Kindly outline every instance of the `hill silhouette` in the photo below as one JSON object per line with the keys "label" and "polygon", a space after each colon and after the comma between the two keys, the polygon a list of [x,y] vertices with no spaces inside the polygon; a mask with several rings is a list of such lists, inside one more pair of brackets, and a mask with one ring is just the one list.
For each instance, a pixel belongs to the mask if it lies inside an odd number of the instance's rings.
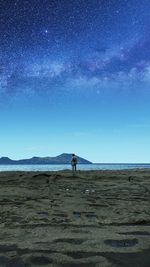
{"label": "hill silhouette", "polygon": [[[73,154],[66,153],[64,153],[55,157],[33,157],[28,159],[14,160],[11,159],[7,157],[2,157],[0,158],[0,162],[1,166],[3,164],[70,164],[71,159],[72,155]],[[78,160],[78,164],[91,164],[93,163],[81,157],[77,156]]]}

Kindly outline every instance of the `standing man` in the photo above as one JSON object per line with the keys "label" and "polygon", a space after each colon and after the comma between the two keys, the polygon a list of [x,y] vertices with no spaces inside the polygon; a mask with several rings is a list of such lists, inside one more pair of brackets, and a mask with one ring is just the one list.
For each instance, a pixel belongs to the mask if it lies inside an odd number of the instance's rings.
{"label": "standing man", "polygon": [[72,154],[72,157],[71,162],[73,175],[75,175],[75,173],[77,169],[76,168],[77,162],[77,158],[75,154]]}

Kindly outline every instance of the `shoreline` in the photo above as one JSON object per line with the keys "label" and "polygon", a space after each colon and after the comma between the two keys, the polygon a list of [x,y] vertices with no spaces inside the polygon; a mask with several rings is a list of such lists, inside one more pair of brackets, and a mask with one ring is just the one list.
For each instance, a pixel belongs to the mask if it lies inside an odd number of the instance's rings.
{"label": "shoreline", "polygon": [[[113,171],[140,170],[150,170],[150,164],[145,164],[147,165],[141,164],[139,165],[135,164],[112,164],[114,165],[108,164],[78,164],[77,166],[77,170],[80,171]],[[0,172],[9,171],[21,171],[26,172],[39,171],[44,172],[69,171],[72,169],[70,164],[66,164],[48,165],[50,164],[44,165],[35,165],[31,164],[29,165],[23,164],[25,165],[0,165]]]}

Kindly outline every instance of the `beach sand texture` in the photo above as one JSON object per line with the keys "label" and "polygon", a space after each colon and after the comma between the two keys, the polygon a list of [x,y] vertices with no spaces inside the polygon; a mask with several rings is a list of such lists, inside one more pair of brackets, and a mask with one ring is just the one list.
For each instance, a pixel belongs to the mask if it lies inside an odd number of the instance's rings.
{"label": "beach sand texture", "polygon": [[74,267],[74,266],[89,267],[150,267],[150,170],[143,170],[113,171],[78,171],[74,178],[70,171],[56,172],[0,172],[0,267],[30,267],[39,266]]}

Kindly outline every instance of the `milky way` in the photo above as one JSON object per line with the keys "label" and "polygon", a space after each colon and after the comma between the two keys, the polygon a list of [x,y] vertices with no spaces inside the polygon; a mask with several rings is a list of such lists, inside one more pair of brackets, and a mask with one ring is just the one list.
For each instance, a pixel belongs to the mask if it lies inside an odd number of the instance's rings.
{"label": "milky way", "polygon": [[149,15],[150,5],[149,1],[145,0],[140,1],[132,0],[113,0],[109,1],[95,0],[78,0],[76,1],[70,0],[41,1],[37,0],[30,1],[26,0],[10,1],[1,1],[0,25],[1,23],[0,44],[0,90],[1,94],[13,95],[18,91],[23,94],[29,94],[33,92],[38,94],[40,90],[51,93],[58,90],[63,86],[63,90],[69,93],[73,90],[80,90],[89,87],[99,92],[104,85],[110,87],[114,83],[123,83],[127,84],[132,81],[139,80],[145,83],[149,83],[150,67],[150,55],[149,51],[150,43],[149,33],[150,19]]}

